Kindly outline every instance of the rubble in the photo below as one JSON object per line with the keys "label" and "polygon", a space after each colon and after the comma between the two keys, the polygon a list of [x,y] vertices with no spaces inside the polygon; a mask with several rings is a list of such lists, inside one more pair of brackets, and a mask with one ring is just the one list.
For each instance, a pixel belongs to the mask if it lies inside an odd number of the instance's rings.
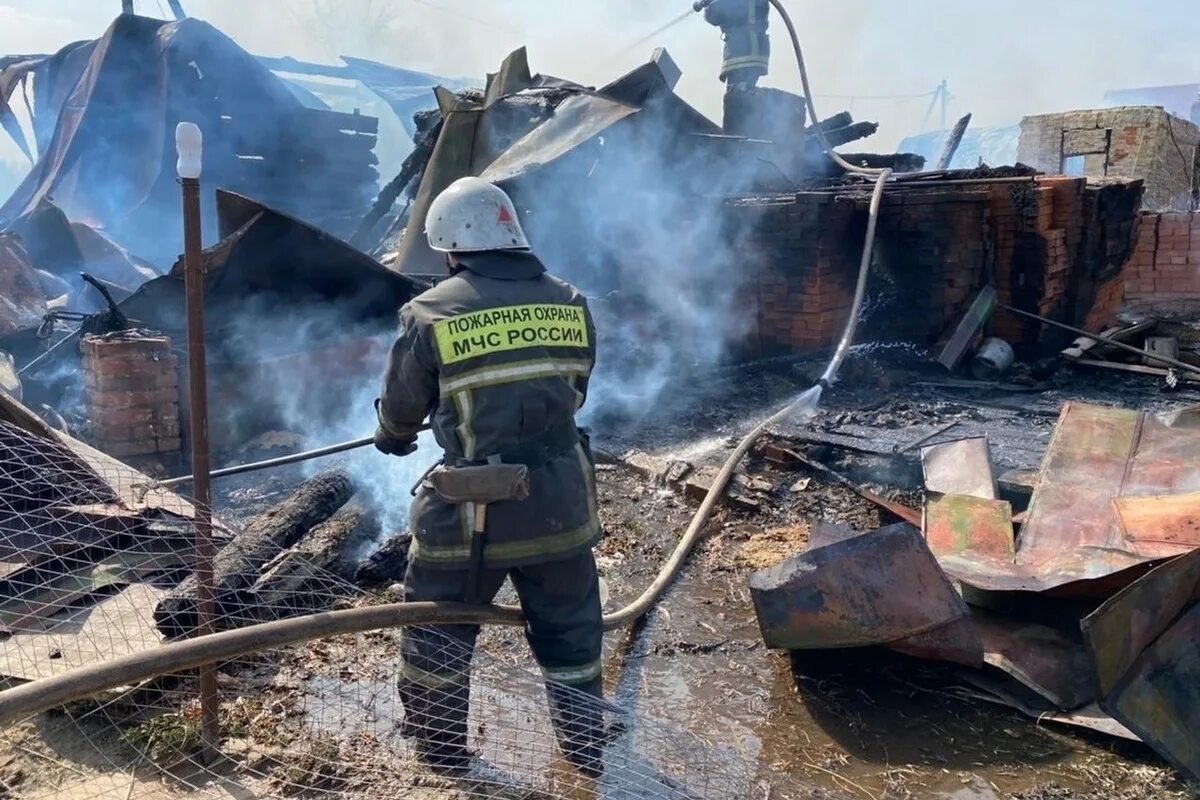
{"label": "rubble", "polygon": [[[142,474],[49,429],[42,416],[81,431],[109,457],[182,457],[188,408],[178,389],[184,327],[182,265],[161,229],[178,227],[170,159],[136,170],[183,108],[201,114],[215,151],[204,265],[214,442],[224,453],[286,449],[372,419],[360,391],[379,371],[399,307],[446,274],[444,260],[419,237],[431,199],[454,178],[480,174],[513,192],[538,252],[592,299],[608,361],[598,374],[628,372],[636,386],[595,411],[597,444],[627,453],[600,468],[607,536],[598,562],[618,597],[634,592],[677,537],[686,504],[710,491],[723,443],[809,380],[806,358],[835,344],[850,311],[870,185],[832,165],[817,145],[817,128],[838,147],[872,136],[879,126],[844,113],[809,121],[798,96],[770,89],[747,95],[722,130],[675,94],[680,69],[665,51],[598,90],[532,71],[524,49],[511,54],[481,90],[454,81],[428,93],[431,76],[346,57],[342,68],[252,57],[203,23],[122,19],[97,41],[0,64],[0,122],[12,131],[7,92],[33,74],[36,170],[1,211],[0,341],[28,372],[30,409],[0,402],[0,484],[28,494],[0,514],[17,531],[0,554],[0,623],[12,634],[43,637],[47,656],[25,661],[18,636],[0,645],[0,673],[26,680],[193,633],[197,613],[187,505]],[[1152,414],[1149,376],[1188,398],[1195,374],[1153,366],[1162,355],[1200,367],[1195,327],[1158,320],[1113,324],[1124,299],[1151,311],[1194,312],[1197,215],[1162,211],[1160,176],[1139,167],[1106,181],[1061,175],[1064,158],[1099,156],[1097,130],[1061,120],[1060,152],[1012,165],[951,170],[957,148],[982,153],[968,114],[948,136],[932,171],[918,153],[843,153],[849,162],[898,171],[883,200],[862,341],[833,395],[844,410],[775,431],[731,481],[689,588],[663,605],[652,656],[723,654],[723,673],[704,662],[699,683],[754,683],[759,694],[744,735],[769,757],[801,747],[794,723],[761,712],[804,692],[802,671],[740,657],[754,651],[751,603],[765,644],[778,649],[880,648],[954,666],[955,688],[1035,716],[1145,742],[1189,775],[1200,778],[1189,722],[1195,717],[1194,623],[1200,494],[1195,416]],[[406,486],[385,486],[386,510],[343,465],[316,478],[297,469],[226,493],[220,510],[246,522],[233,531],[218,523],[217,602],[222,627],[250,624],[401,593],[412,533],[382,513],[403,512]],[[377,120],[307,107],[270,70],[358,79],[403,117],[415,149],[375,201]],[[956,329],[965,307],[981,288],[1033,318],[981,312]],[[650,658],[633,649],[648,692],[688,692],[672,661],[656,686]],[[132,131],[109,163],[94,154],[115,107]],[[984,336],[1009,348],[968,381],[960,376]],[[147,85],[120,93],[126,60],[145,66]],[[1106,342],[1049,332],[1040,319],[1103,333]],[[726,697],[686,696],[678,706],[740,705],[732,687]],[[1104,152],[1137,163],[1130,130]],[[1074,399],[1107,380],[1121,390],[1089,402]],[[741,371],[719,392],[718,361]],[[248,138],[242,126],[253,111],[269,119]],[[927,357],[944,344],[949,378]],[[73,630],[62,630],[65,611],[88,612]],[[53,573],[34,593],[29,570]],[[80,164],[78,176],[58,170],[62,158]],[[27,464],[4,468],[19,447]]]}
{"label": "rubble", "polygon": [[[152,633],[134,637],[143,600],[156,595],[150,584],[180,579],[194,565],[188,553],[191,506],[183,499],[164,491],[135,492],[131,485],[150,479],[114,462],[76,440],[53,431],[20,404],[0,394],[0,482],[0,491],[5,499],[0,512],[0,620],[5,636],[40,637],[44,643],[32,657],[27,638],[0,645],[0,674],[22,679],[41,677],[136,650],[155,639]],[[218,542],[227,540],[227,530],[217,521]]]}
{"label": "rubble", "polygon": [[[1164,416],[1067,402],[1063,408],[1016,536],[1012,505],[998,497],[985,438],[968,438],[922,450],[926,497],[921,536],[911,527],[895,526],[872,533],[812,536],[807,552],[751,576],[750,584],[764,641],[771,647],[796,650],[884,645],[910,655],[978,668],[987,665],[1020,684],[1017,690],[975,671],[964,676],[992,698],[1025,711],[1121,736],[1138,736],[1194,777],[1200,762],[1184,721],[1194,714],[1192,665],[1179,648],[1193,638],[1187,616],[1200,588],[1194,574],[1200,549],[1200,495],[1196,491],[1194,410]],[[915,537],[916,549],[906,562],[888,549],[901,530]],[[934,601],[939,579],[960,588]],[[923,634],[914,648],[908,640],[915,630]],[[855,635],[836,633],[849,623]],[[1024,485],[1010,476],[1004,486]],[[1088,617],[1096,601],[1107,601]],[[901,624],[910,609],[916,616]]]}
{"label": "rubble", "polygon": [[[234,191],[251,187],[264,202],[310,219],[327,228],[343,232],[361,217],[374,193],[378,176],[373,156],[377,119],[307,108],[282,81],[214,27],[192,17],[173,23],[128,14],[119,16],[101,39],[72,45],[52,56],[11,65],[7,70],[35,76],[34,128],[38,133],[38,159],[31,174],[0,209],[0,219],[12,222],[35,212],[40,201],[50,196],[71,220],[91,220],[123,246],[154,263],[167,263],[179,251],[158,235],[161,228],[177,226],[178,210],[174,188],[174,149],[166,144],[179,120],[186,118],[208,129],[206,178]],[[162,154],[152,170],[143,168],[146,153]],[[89,190],[97,185],[107,187],[103,198]],[[61,166],[78,164],[78,174]],[[4,76],[6,84],[19,78]]]}

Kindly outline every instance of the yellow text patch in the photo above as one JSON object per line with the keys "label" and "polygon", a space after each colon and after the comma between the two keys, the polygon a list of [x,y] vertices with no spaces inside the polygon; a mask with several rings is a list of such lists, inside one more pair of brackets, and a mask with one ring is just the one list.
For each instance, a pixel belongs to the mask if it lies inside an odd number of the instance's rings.
{"label": "yellow text patch", "polygon": [[584,310],[579,306],[534,304],[488,309],[443,320],[434,324],[435,338],[442,363],[448,365],[486,355],[534,347],[587,348],[590,344]]}

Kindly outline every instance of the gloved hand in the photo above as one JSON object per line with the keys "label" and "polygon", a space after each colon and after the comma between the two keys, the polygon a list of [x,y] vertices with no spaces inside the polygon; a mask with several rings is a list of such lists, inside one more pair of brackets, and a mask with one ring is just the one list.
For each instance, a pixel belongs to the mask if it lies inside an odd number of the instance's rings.
{"label": "gloved hand", "polygon": [[418,449],[416,444],[417,436],[416,432],[403,436],[395,436],[387,432],[384,427],[384,418],[381,412],[382,400],[378,398],[373,402],[379,424],[374,435],[374,447],[384,454],[401,457],[409,455]]}
{"label": "gloved hand", "polygon": [[386,455],[402,457],[410,455],[418,449],[416,435],[400,438],[395,438],[384,431],[382,427],[378,427],[374,435],[374,447]]}

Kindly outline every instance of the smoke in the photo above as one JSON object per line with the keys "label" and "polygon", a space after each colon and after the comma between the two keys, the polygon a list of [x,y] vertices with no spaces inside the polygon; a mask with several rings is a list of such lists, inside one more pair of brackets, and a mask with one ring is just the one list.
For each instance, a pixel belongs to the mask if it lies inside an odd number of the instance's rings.
{"label": "smoke", "polygon": [[552,273],[577,285],[588,298],[599,332],[599,355],[584,419],[590,422],[612,417],[637,419],[652,409],[685,396],[689,383],[717,364],[752,321],[753,311],[737,308],[740,286],[751,277],[738,269],[739,255],[751,231],[729,227],[721,198],[725,189],[746,182],[745,172],[758,164],[714,164],[669,114],[652,102],[644,111],[615,125],[593,144],[513,182],[511,189],[535,249]]}
{"label": "smoke", "polygon": [[[254,364],[248,383],[240,387],[237,409],[213,404],[210,414],[248,414],[259,428],[265,423],[303,436],[306,448],[317,448],[370,436],[376,428],[374,402],[379,392],[386,359],[398,328],[381,319],[356,319],[334,304],[277,305],[270,307],[254,300],[240,307],[231,324],[222,331],[222,337]],[[411,498],[410,489],[440,456],[440,449],[428,432],[419,436],[417,453],[404,458],[387,457],[369,446],[337,458],[341,467],[347,471],[359,493],[378,516],[385,538],[405,530]],[[305,468],[309,476],[329,467],[330,460],[308,461]]]}
{"label": "smoke", "polygon": [[[517,189],[531,234],[552,272],[579,284],[589,296],[604,338],[587,412],[589,420],[634,415],[683,394],[705,367],[717,363],[748,322],[736,291],[746,278],[737,268],[747,232],[724,229],[717,196],[724,187],[711,164],[681,160],[668,130],[646,125],[635,138],[610,137],[585,163],[570,161]],[[1025,114],[1097,105],[1107,88],[1200,81],[1200,59],[1192,40],[1197,14],[1193,0],[1161,0],[1152,11],[1120,0],[1072,0],[979,5],[923,0],[900,4],[848,0],[837,4],[788,2],[803,39],[820,110],[828,114],[844,108],[882,123],[882,134],[866,146],[882,150],[920,128],[929,97],[913,97],[949,80],[952,114],[974,111],[978,125],[1012,123]],[[483,76],[517,46],[528,45],[536,70],[599,86],[643,62],[655,44],[623,54],[629,44],[674,16],[690,1],[611,0],[591,2],[437,0],[321,2],[313,0],[183,0],[189,12],[212,23],[252,53],[333,62],[339,54],[356,55],[450,77]],[[331,376],[326,362],[277,372],[260,401],[273,406],[282,425],[306,435],[313,447],[370,434],[375,424],[373,404],[393,326],[345,319],[336,309],[308,307],[250,314],[236,334],[249,352],[302,351],[340,331],[336,340],[369,339],[378,345],[372,356]],[[99,37],[120,7],[115,0],[84,4],[71,0],[12,0],[0,5],[0,53],[54,51],[71,40]],[[714,119],[720,116],[722,87],[716,77],[721,54],[720,34],[697,17],[665,32],[657,43],[667,47],[684,72],[679,94]],[[395,460],[365,449],[347,460],[355,479],[386,517],[384,531],[401,529],[410,487],[438,454],[426,436],[416,457]],[[773,21],[774,55],[768,85],[798,90],[795,65],[782,27]],[[137,0],[140,13],[160,15],[154,0]],[[7,137],[0,136],[0,160],[15,157]],[[163,235],[177,241],[177,227],[166,226]],[[906,97],[852,100],[866,95]]]}
{"label": "smoke", "polygon": [[[901,4],[862,0],[828,3],[785,1],[799,28],[822,114],[848,108],[861,118],[879,120],[883,126],[870,147],[887,148],[920,131],[930,99],[906,96],[931,92],[945,78],[953,97],[949,111],[952,118],[973,111],[977,126],[1013,124],[1025,115],[1100,105],[1105,91],[1129,87],[1200,82],[1200,58],[1193,41],[1200,15],[1193,0],[1158,0],[1151,8],[1124,0],[1061,0],[1051,3],[1026,0],[986,5],[919,0]],[[680,94],[712,118],[720,117],[721,88],[716,75],[721,52],[720,34],[697,17],[664,33],[658,40],[630,53],[620,51],[687,8],[690,0],[593,0],[589,1],[517,0],[486,4],[471,0],[411,0],[383,3],[378,0],[184,0],[188,12],[210,21],[252,52],[331,61],[343,52],[451,77],[483,75],[515,48],[527,44],[539,70],[597,86],[646,59],[655,44],[666,46],[684,70]],[[117,0],[87,3],[70,0],[10,0],[0,5],[0,52],[50,52],[68,41],[99,36],[119,8]],[[772,72],[765,84],[796,91],[796,69],[782,25],[772,19]],[[161,16],[156,0],[135,0],[140,13]],[[382,4],[392,12],[383,24],[363,25]]]}
{"label": "smoke", "polygon": [[[1123,0],[1062,0],[1052,3],[1025,1],[987,5],[921,0],[901,4],[854,0],[838,3],[784,1],[799,28],[821,110],[830,114],[847,107],[861,118],[877,118],[883,125],[873,147],[887,148],[920,129],[929,98],[850,100],[854,96],[905,96],[931,92],[944,78],[950,84],[952,119],[972,111],[979,126],[1014,124],[1024,115],[1099,105],[1105,91],[1126,87],[1200,82],[1200,58],[1192,40],[1200,15],[1192,0],[1161,0],[1149,9]],[[716,77],[722,47],[719,33],[697,17],[663,33],[659,40],[627,54],[621,50],[686,9],[690,0],[599,0],[564,3],[551,0],[513,0],[487,5],[468,0],[391,3],[396,13],[386,37],[345,38],[337,48],[361,47],[365,56],[450,76],[480,76],[514,48],[527,44],[539,70],[597,86],[646,59],[655,45],[666,46],[685,71],[679,93],[710,117],[720,117],[721,87]],[[252,5],[231,0],[191,0],[198,10],[237,38],[280,52],[299,43],[313,52],[335,55],[303,11],[313,0],[288,0],[297,10],[290,16],[279,12],[284,0],[260,0]],[[773,69],[766,84],[796,91],[800,85],[790,45],[777,17],[772,17]],[[352,9],[375,5],[369,0],[337,3],[341,15],[354,16]]]}

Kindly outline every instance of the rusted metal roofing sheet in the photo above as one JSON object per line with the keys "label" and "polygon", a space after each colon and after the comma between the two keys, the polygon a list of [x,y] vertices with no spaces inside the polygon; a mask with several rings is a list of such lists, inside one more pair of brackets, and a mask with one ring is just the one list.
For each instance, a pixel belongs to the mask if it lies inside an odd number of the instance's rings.
{"label": "rusted metal roofing sheet", "polygon": [[1087,652],[1077,634],[1072,638],[1051,627],[1012,619],[974,610],[971,616],[983,644],[985,663],[1006,673],[1055,707],[1067,710],[1079,708],[1095,700],[1096,692]]}
{"label": "rusted metal roofing sheet", "polygon": [[[765,644],[774,649],[823,649],[887,644],[938,631],[970,614],[966,606],[924,543],[920,531],[906,524],[899,524],[804,553],[774,567],[752,574],[749,583]],[[918,640],[913,646],[928,647],[936,642]],[[897,575],[904,578],[902,587],[897,585]]]}
{"label": "rusted metal roofing sheet", "polygon": [[[1200,526],[1196,522],[1200,501],[1190,495],[1200,491],[1200,429],[1190,425],[1174,424],[1139,411],[1066,403],[1040,469],[1039,480],[1011,561],[996,556],[1006,534],[1002,523],[983,506],[960,499],[933,498],[927,505],[926,524],[931,547],[951,576],[981,589],[1041,591],[1107,578],[1154,560],[1179,555],[1200,546]],[[1156,503],[1148,498],[1186,494]]]}
{"label": "rusted metal roofing sheet", "polygon": [[1015,558],[1012,508],[1008,502],[962,495],[943,495],[932,493],[927,498],[925,516],[925,534],[930,549],[943,563],[963,561],[962,569],[970,569],[972,562],[982,560],[1000,570],[1009,569]]}
{"label": "rusted metal roofing sheet", "polygon": [[1200,551],[1194,551],[1158,567],[1110,599],[1083,622],[1084,636],[1093,658],[1101,695],[1101,707],[1195,780],[1200,780],[1200,738],[1196,734],[1200,711]]}
{"label": "rusted metal roofing sheet", "polygon": [[1126,541],[1144,555],[1176,551],[1180,547],[1192,547],[1200,535],[1200,492],[1178,495],[1151,495],[1143,497],[1121,497],[1114,500],[1120,531]]}

